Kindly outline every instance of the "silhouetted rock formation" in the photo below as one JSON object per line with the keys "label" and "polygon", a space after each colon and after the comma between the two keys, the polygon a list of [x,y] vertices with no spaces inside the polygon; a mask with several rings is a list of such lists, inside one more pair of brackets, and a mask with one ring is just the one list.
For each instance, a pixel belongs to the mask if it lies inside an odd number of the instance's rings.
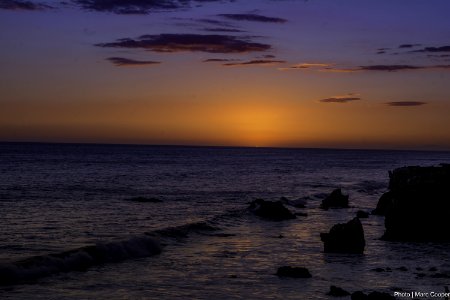
{"label": "silhouetted rock formation", "polygon": [[330,286],[330,290],[327,294],[327,295],[335,297],[344,297],[349,295],[351,294],[347,291],[339,287],[335,286],[331,285],[333,286]]}
{"label": "silhouetted rock formation", "polygon": [[303,267],[298,267],[285,266],[278,268],[276,275],[282,277],[301,278],[308,278],[312,277],[312,276],[309,271],[309,270]]}
{"label": "silhouetted rock formation", "polygon": [[383,238],[387,240],[408,241],[450,241],[450,223],[448,220],[450,209],[450,165],[442,165],[438,167],[406,167],[395,169],[390,175],[389,192],[382,196],[377,206],[376,212],[385,213],[385,226],[386,230]]}
{"label": "silhouetted rock formation", "polygon": [[361,254],[364,252],[365,244],[364,231],[361,223],[358,218],[355,218],[350,221],[344,224],[337,224],[332,227],[328,233],[321,233],[320,235],[321,239],[324,243],[324,252],[329,253],[348,253]]}
{"label": "silhouetted rock formation", "polygon": [[377,204],[377,207],[371,212],[373,213],[371,214],[384,216],[392,202],[392,192],[388,191],[381,196]]}
{"label": "silhouetted rock formation", "polygon": [[275,221],[279,221],[291,219],[295,219],[297,217],[283,205],[281,201],[267,201],[260,199],[258,199],[251,202],[249,209],[256,215],[269,220]]}
{"label": "silhouetted rock formation", "polygon": [[359,218],[367,218],[369,217],[369,213],[361,210],[358,210],[356,216]]}
{"label": "silhouetted rock formation", "polygon": [[348,202],[349,196],[347,195],[343,195],[340,188],[333,190],[333,192],[325,198],[322,202],[320,207],[324,209],[335,208],[347,208],[349,207]]}
{"label": "silhouetted rock formation", "polygon": [[135,198],[130,198],[126,200],[134,202],[149,203],[159,203],[163,201],[157,198],[138,197],[133,197]]}

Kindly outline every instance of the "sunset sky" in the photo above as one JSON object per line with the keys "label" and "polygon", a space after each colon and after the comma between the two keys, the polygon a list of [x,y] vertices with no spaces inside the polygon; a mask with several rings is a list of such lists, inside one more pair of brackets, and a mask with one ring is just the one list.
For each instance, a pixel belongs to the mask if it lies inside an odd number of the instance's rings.
{"label": "sunset sky", "polygon": [[424,149],[450,149],[450,0],[384,0],[372,1],[350,0],[257,0],[251,1],[201,0],[98,0],[32,1],[0,0],[0,141],[78,142],[245,146]]}

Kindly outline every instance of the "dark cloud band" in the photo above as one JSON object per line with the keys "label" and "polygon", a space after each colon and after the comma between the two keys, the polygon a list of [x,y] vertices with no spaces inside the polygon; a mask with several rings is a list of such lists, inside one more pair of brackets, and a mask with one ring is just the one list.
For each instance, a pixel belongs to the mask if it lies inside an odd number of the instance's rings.
{"label": "dark cloud band", "polygon": [[319,100],[319,102],[326,103],[347,103],[349,102],[361,100],[361,98],[359,97],[330,97],[332,98],[328,98]]}
{"label": "dark cloud band", "polygon": [[242,66],[261,65],[270,65],[284,63],[286,62],[282,60],[273,60],[265,59],[263,60],[254,60],[242,62],[230,63],[222,64],[225,66]]}
{"label": "dark cloud band", "polygon": [[287,22],[287,20],[282,18],[273,17],[269,17],[261,15],[253,14],[219,14],[219,16],[229,19],[233,20],[242,21],[263,22],[264,23],[283,23]]}
{"label": "dark cloud band", "polygon": [[157,61],[149,61],[135,60],[126,58],[118,57],[111,57],[106,59],[115,65],[120,67],[131,66],[145,66],[159,64],[161,63]]}
{"label": "dark cloud band", "polygon": [[192,34],[162,34],[158,35],[144,35],[137,39],[121,39],[111,43],[96,44],[100,47],[123,48],[140,48],[155,52],[164,52],[168,53],[177,52],[197,52],[220,53],[239,53],[263,51],[271,49],[271,46],[267,44],[257,43],[246,38],[228,35],[214,35]]}
{"label": "dark cloud band", "polygon": [[37,10],[41,10],[53,8],[50,6],[45,4],[32,2],[30,1],[7,0],[1,0],[0,3],[0,9],[15,10],[31,10],[29,11]]}
{"label": "dark cloud band", "polygon": [[414,101],[393,101],[395,102],[390,102],[384,103],[389,106],[402,107],[417,106],[421,106],[427,104],[426,102]]}

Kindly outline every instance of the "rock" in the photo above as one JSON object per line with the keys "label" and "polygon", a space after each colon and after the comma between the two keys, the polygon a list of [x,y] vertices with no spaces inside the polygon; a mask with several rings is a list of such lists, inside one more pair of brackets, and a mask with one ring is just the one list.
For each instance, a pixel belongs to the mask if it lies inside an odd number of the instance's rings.
{"label": "rock", "polygon": [[364,231],[361,223],[358,218],[355,218],[350,221],[344,224],[337,224],[332,227],[328,233],[321,233],[320,235],[321,239],[324,243],[324,252],[329,253],[346,253],[361,254],[364,252],[365,244]]}
{"label": "rock", "polygon": [[361,210],[358,210],[356,216],[359,218],[367,218],[369,217],[369,213]]}
{"label": "rock", "polygon": [[351,294],[351,300],[367,300],[368,298],[368,296],[361,291],[357,291]]}
{"label": "rock", "polygon": [[129,198],[128,201],[138,202],[145,203],[159,203],[163,201],[157,198],[138,197],[133,197],[135,198]]}
{"label": "rock", "polygon": [[287,220],[296,218],[296,216],[283,205],[281,201],[267,201],[260,199],[258,199],[251,202],[249,208],[255,215],[259,216],[268,220],[277,221]]}
{"label": "rock", "polygon": [[334,285],[330,286],[330,290],[327,294],[327,295],[335,297],[344,297],[349,295],[351,294],[347,291],[339,287],[333,286]]}
{"label": "rock", "polygon": [[349,207],[348,203],[349,196],[347,195],[343,195],[340,188],[333,190],[333,192],[325,198],[322,202],[320,207],[324,209],[335,208],[347,208]]}
{"label": "rock", "polygon": [[381,196],[377,204],[377,206],[371,213],[374,215],[378,215],[385,216],[386,213],[389,207],[391,206],[392,202],[393,196],[392,192],[388,191]]}
{"label": "rock", "polygon": [[408,268],[407,268],[403,266],[402,266],[398,268],[397,269],[397,270],[405,272],[406,271],[408,271]]}
{"label": "rock", "polygon": [[278,269],[276,275],[280,277],[302,278],[311,278],[312,276],[309,271],[309,270],[303,267],[298,267],[284,266],[279,268]]}
{"label": "rock", "polygon": [[448,222],[448,216],[450,209],[450,165],[442,165],[435,167],[405,167],[396,169],[390,173],[389,191],[387,196],[381,197],[388,200],[379,201],[376,211],[378,211],[378,207],[385,207],[385,233],[382,239],[396,241],[436,242],[450,241],[450,222]]}
{"label": "rock", "polygon": [[430,267],[429,270],[431,272],[436,272],[437,270],[437,268],[435,267]]}

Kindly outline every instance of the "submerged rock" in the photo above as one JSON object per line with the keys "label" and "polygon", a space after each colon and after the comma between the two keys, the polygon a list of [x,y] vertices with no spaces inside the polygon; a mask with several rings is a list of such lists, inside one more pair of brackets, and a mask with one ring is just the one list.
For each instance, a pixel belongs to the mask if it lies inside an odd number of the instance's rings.
{"label": "submerged rock", "polygon": [[251,202],[249,209],[256,215],[269,220],[275,221],[279,221],[293,219],[297,217],[283,205],[281,201],[267,201],[260,199],[258,199]]}
{"label": "submerged rock", "polygon": [[448,220],[450,209],[450,165],[442,165],[437,167],[405,167],[396,169],[390,173],[389,192],[382,196],[377,206],[376,212],[385,212],[385,233],[383,238],[387,240],[406,241],[450,241],[450,223]]}
{"label": "submerged rock", "polygon": [[344,297],[349,295],[351,294],[347,291],[339,287],[335,286],[331,285],[333,286],[330,286],[330,290],[327,294],[327,295],[335,297]]}
{"label": "submerged rock", "polygon": [[320,207],[324,209],[335,208],[348,208],[349,206],[349,200],[348,202],[349,196],[347,195],[343,195],[340,188],[333,190],[333,192],[325,198],[322,202]]}
{"label": "submerged rock", "polygon": [[320,235],[321,239],[324,243],[324,252],[329,253],[346,253],[361,254],[364,252],[365,244],[364,231],[361,223],[358,218],[355,218],[350,221],[344,224],[337,224],[332,227],[328,233],[321,233]]}
{"label": "submerged rock", "polygon": [[127,199],[128,201],[144,203],[159,203],[163,201],[159,199],[151,197],[152,198],[142,197],[135,197]]}
{"label": "submerged rock", "polygon": [[278,268],[276,275],[282,277],[301,278],[311,278],[312,276],[307,268],[301,267],[300,267],[283,266]]}

